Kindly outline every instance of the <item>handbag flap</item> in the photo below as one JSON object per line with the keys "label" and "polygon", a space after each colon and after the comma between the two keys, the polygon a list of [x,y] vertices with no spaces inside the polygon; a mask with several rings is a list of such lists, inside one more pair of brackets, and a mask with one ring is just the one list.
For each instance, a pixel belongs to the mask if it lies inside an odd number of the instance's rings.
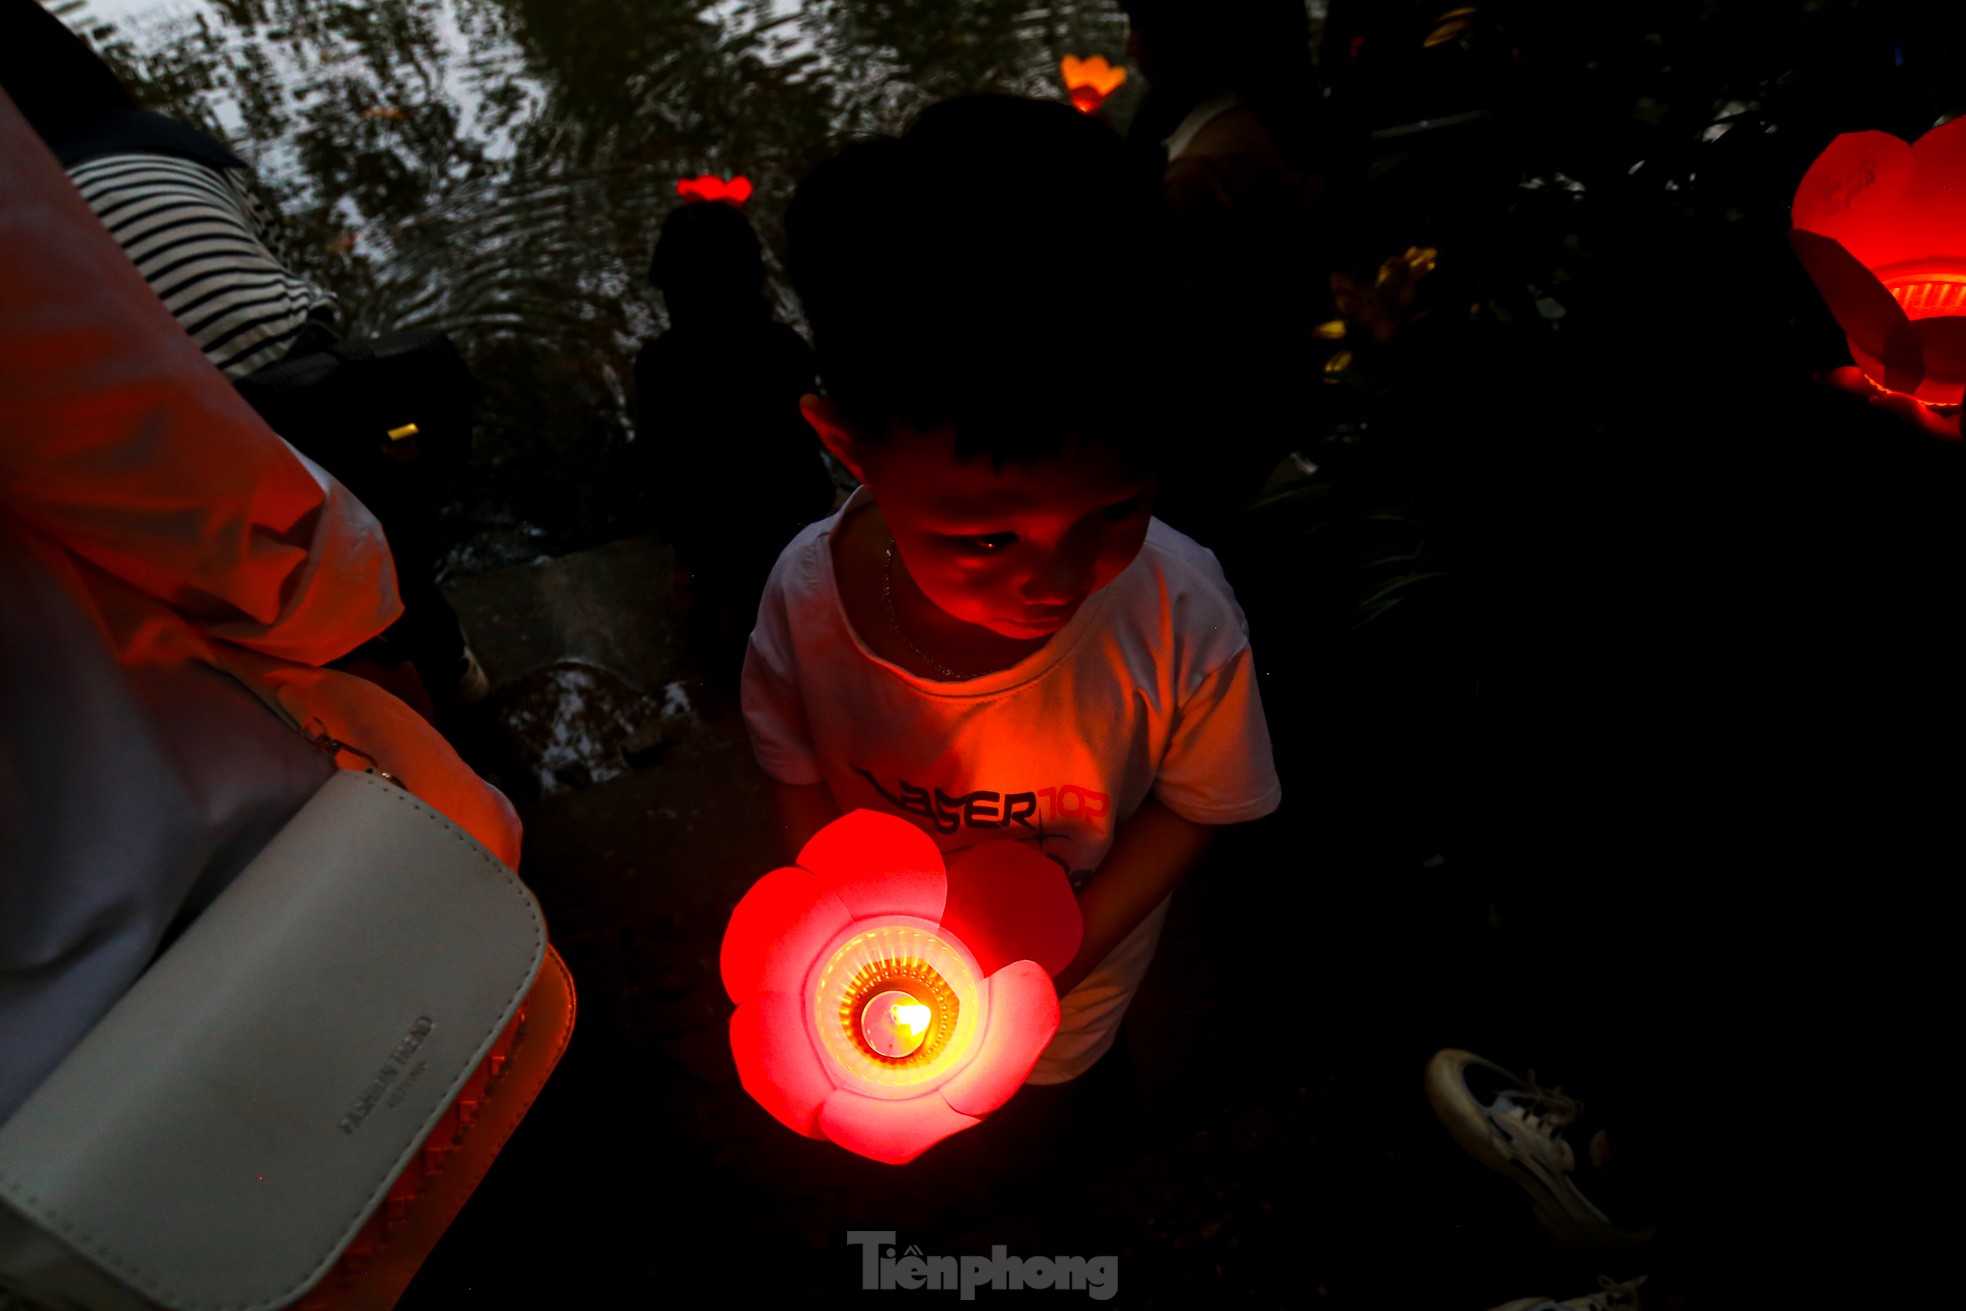
{"label": "handbag flap", "polygon": [[466,1078],[514,1015],[543,962],[547,932],[536,901],[512,873],[465,832],[412,795],[369,775],[345,770],[329,780],[0,1129],[0,1198],[99,1267],[166,1307],[220,1311],[281,1307],[297,1299],[322,1277],[386,1193]]}

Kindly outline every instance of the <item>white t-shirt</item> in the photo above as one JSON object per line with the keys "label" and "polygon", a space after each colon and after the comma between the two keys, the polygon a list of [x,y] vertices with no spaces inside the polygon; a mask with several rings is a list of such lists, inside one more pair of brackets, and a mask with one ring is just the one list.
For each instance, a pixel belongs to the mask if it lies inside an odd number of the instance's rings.
{"label": "white t-shirt", "polygon": [[[925,680],[875,655],[851,628],[832,569],[832,535],[867,500],[858,491],[836,516],[808,527],[783,551],[766,587],[743,674],[743,706],[755,753],[767,775],[790,786],[824,782],[842,811],[865,808],[910,818],[950,854],[981,841],[1009,838],[1028,843],[1058,863],[1078,889],[1094,874],[1110,849],[1115,831],[1150,795],[1182,818],[1208,826],[1252,820],[1274,811],[1281,797],[1242,612],[1212,552],[1154,519],[1139,557],[1040,649],[1009,668],[957,683]],[[1085,1071],[1106,1051],[1155,950],[1168,907],[1165,900],[1063,1000],[1060,1029],[1029,1081],[1061,1083]]]}

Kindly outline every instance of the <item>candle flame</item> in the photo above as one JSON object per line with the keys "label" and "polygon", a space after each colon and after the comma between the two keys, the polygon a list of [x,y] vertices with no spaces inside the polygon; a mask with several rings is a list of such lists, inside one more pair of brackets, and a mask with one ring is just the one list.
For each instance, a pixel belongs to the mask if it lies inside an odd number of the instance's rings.
{"label": "candle flame", "polygon": [[907,1031],[911,1034],[918,1034],[927,1028],[930,1017],[930,1007],[917,1003],[912,1004],[896,1003],[890,1007],[889,1019],[899,1028]]}

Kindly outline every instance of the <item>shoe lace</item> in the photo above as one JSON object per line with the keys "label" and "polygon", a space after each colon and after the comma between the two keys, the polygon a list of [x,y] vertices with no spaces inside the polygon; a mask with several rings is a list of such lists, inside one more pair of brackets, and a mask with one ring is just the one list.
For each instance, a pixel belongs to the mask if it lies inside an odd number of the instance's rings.
{"label": "shoe lace", "polygon": [[1580,1101],[1563,1092],[1560,1087],[1546,1088],[1539,1084],[1532,1069],[1525,1081],[1527,1087],[1507,1090],[1500,1095],[1522,1111],[1525,1121],[1554,1135],[1577,1121],[1585,1108]]}
{"label": "shoe lace", "polygon": [[1639,1287],[1645,1283],[1647,1276],[1642,1275],[1628,1282],[1615,1281],[1601,1274],[1598,1278],[1600,1288],[1595,1297],[1597,1304],[1605,1311],[1637,1311],[1640,1305]]}

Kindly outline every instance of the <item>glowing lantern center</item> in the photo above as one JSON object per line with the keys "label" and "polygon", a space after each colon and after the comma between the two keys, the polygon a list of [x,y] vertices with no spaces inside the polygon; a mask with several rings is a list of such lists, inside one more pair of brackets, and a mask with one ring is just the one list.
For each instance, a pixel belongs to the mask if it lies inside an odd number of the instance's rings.
{"label": "glowing lantern center", "polygon": [[888,990],[876,994],[863,1006],[860,1016],[860,1029],[865,1042],[873,1054],[890,1058],[902,1058],[912,1055],[923,1043],[931,1023],[932,1009],[920,1002],[912,993],[902,990]]}
{"label": "glowing lantern center", "polygon": [[1966,315],[1966,274],[1927,274],[1885,279],[1886,288],[1903,308],[1908,318],[1914,321],[1928,318]]}
{"label": "glowing lantern center", "polygon": [[901,956],[862,964],[848,982],[840,1002],[840,1021],[859,1052],[884,1065],[906,1067],[934,1060],[953,1033],[961,1005],[943,976],[919,957]]}
{"label": "glowing lantern center", "polygon": [[986,1006],[973,959],[947,932],[915,922],[895,922],[853,931],[816,965],[809,981],[815,1035],[830,1060],[873,1096],[900,1096],[946,1076],[969,1058]]}

